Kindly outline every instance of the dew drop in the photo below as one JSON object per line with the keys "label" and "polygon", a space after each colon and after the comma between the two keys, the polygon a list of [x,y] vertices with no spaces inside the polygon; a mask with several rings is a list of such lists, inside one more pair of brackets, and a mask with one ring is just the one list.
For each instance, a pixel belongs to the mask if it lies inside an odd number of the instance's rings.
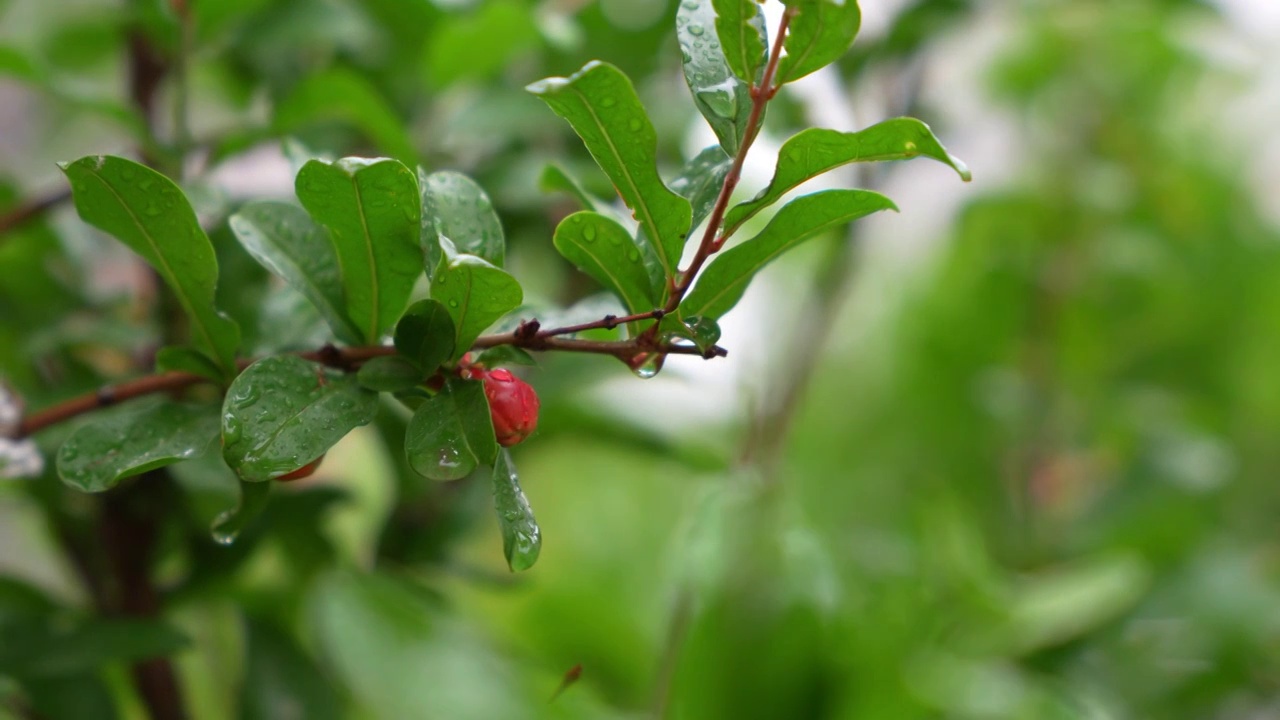
{"label": "dew drop", "polygon": [[597,233],[594,227],[588,225],[583,231],[583,237],[586,242],[592,242],[596,239]]}
{"label": "dew drop", "polygon": [[607,108],[615,106],[617,102],[615,98],[611,97],[606,97],[601,100],[601,106]]}
{"label": "dew drop", "polygon": [[243,432],[242,424],[236,416],[230,413],[226,413],[223,418],[223,429],[222,427],[223,440],[226,445],[231,445],[236,443],[241,439]]}
{"label": "dew drop", "polygon": [[637,118],[633,118],[629,121],[628,125],[631,131],[636,132],[640,131],[642,127],[642,122]]}
{"label": "dew drop", "polygon": [[640,353],[632,358],[627,364],[635,375],[642,379],[649,379],[655,377],[661,370],[665,360],[665,355],[657,353]]}
{"label": "dew drop", "polygon": [[458,301],[455,299],[451,299],[448,303],[450,307],[457,308],[459,305]]}
{"label": "dew drop", "polygon": [[688,27],[690,33],[695,36],[702,36],[705,31],[701,25],[697,24],[693,24]]}

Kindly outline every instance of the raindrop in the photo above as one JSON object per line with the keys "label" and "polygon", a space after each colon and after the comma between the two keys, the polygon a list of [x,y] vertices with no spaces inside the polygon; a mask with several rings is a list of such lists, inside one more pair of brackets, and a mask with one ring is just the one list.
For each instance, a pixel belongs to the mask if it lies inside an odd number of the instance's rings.
{"label": "raindrop", "polygon": [[642,122],[637,118],[633,118],[629,121],[628,125],[631,131],[636,132],[640,131],[642,127]]}
{"label": "raindrop", "polygon": [[460,305],[456,299],[453,299],[449,300],[449,307],[457,308]]}
{"label": "raindrop", "polygon": [[705,32],[703,27],[698,24],[693,24],[688,27],[690,33],[695,36],[702,36]]}
{"label": "raindrop", "polygon": [[592,242],[596,239],[597,233],[594,227],[589,226],[584,229],[583,233],[583,237],[586,242]]}
{"label": "raindrop", "polygon": [[601,106],[607,108],[615,106],[617,102],[615,98],[611,97],[606,97],[601,100]]}
{"label": "raindrop", "polygon": [[628,259],[632,262],[637,262],[640,260],[640,256],[638,250],[632,248],[628,253]]}
{"label": "raindrop", "polygon": [[243,428],[241,422],[235,415],[228,413],[223,416],[223,427],[222,431],[223,439],[225,445],[231,445],[236,443],[242,438]]}
{"label": "raindrop", "polygon": [[649,379],[655,377],[661,370],[665,359],[665,355],[658,353],[640,353],[632,358],[627,364],[635,375],[642,379]]}

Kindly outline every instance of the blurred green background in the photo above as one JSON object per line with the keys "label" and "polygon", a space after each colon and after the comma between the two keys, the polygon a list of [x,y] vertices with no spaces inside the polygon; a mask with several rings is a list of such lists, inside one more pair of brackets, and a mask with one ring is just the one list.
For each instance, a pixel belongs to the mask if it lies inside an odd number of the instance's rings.
{"label": "blurred green background", "polygon": [[[507,573],[484,479],[436,486],[403,470],[394,411],[336,447],[315,479],[276,493],[263,520],[230,549],[209,540],[208,522],[236,501],[234,481],[202,461],[175,466],[173,483],[140,491],[166,504],[155,567],[167,624],[114,634],[98,624],[77,561],[103,502],[46,478],[0,484],[0,717],[146,718],[126,670],[129,661],[171,644],[191,718],[1129,718],[1280,718],[1280,211],[1280,7],[1271,0],[864,0],[863,31],[850,56],[778,98],[740,191],[747,198],[766,181],[779,143],[804,126],[852,130],[903,112],[921,117],[975,171],[973,184],[928,161],[852,170],[838,179],[883,190],[903,209],[809,245],[769,270],[724,325],[725,361],[672,359],[658,378],[642,382],[608,359],[547,356],[529,377],[543,398],[542,430],[516,456],[545,537],[540,563],[526,574]],[[675,0],[234,0],[193,2],[185,40],[168,2],[0,0],[0,210],[63,187],[54,162],[93,153],[141,153],[174,164],[154,139],[178,139],[172,107],[186,85],[189,135],[186,183],[220,252],[222,305],[237,316],[255,353],[322,343],[320,324],[287,289],[271,284],[226,232],[225,218],[243,199],[292,195],[290,163],[307,153],[385,155],[473,174],[496,201],[510,241],[509,266],[539,304],[565,307],[599,290],[555,255],[549,237],[571,204],[537,188],[542,167],[555,160],[603,195],[612,191],[568,129],[522,87],[600,57],[629,72],[655,121],[666,171],[714,139],[686,95],[674,33]],[[157,334],[135,262],[63,207],[0,237],[0,371],[36,408],[141,370]],[[130,45],[141,41],[171,63],[147,106],[130,83]],[[551,701],[564,675],[580,665],[582,678]]]}

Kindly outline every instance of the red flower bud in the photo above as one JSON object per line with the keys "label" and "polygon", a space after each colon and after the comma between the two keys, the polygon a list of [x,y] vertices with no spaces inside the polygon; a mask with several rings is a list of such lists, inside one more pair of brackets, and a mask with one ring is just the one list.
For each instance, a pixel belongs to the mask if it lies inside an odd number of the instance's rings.
{"label": "red flower bud", "polygon": [[540,402],[533,388],[503,368],[484,372],[484,390],[489,402],[497,442],[501,445],[507,447],[520,443],[536,430]]}

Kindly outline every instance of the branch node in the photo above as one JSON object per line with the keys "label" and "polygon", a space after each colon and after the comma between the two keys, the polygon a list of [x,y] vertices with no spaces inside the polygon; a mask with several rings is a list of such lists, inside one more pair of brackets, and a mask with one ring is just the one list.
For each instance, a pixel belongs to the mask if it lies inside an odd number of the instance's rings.
{"label": "branch node", "polygon": [[96,402],[98,406],[103,408],[111,406],[118,402],[114,387],[109,386],[105,386],[98,389],[95,394]]}
{"label": "branch node", "polygon": [[666,313],[664,309],[659,308],[652,311],[652,315],[653,319],[660,321],[665,317]]}
{"label": "branch node", "polygon": [[607,329],[613,329],[617,327],[617,317],[612,314],[606,314],[603,319],[604,327]]}

